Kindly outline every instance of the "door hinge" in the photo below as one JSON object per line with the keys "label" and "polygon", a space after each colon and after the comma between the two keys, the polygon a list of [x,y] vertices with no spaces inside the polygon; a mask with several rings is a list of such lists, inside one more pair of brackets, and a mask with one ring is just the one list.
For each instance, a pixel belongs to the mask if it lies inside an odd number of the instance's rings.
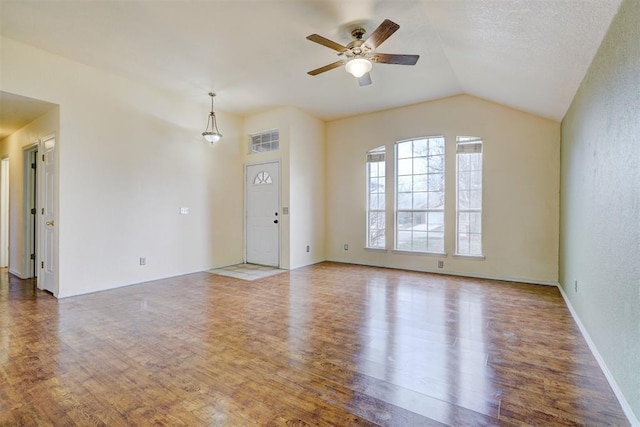
{"label": "door hinge", "polygon": [[35,254],[31,254],[30,257],[31,260],[35,260]]}
{"label": "door hinge", "polygon": [[32,208],[31,210],[31,214],[36,214],[36,208]]}
{"label": "door hinge", "polygon": [[36,167],[36,163],[32,163],[31,166],[32,169],[36,169],[37,165]]}
{"label": "door hinge", "polygon": [[45,262],[41,261],[41,268],[44,268],[44,263]]}

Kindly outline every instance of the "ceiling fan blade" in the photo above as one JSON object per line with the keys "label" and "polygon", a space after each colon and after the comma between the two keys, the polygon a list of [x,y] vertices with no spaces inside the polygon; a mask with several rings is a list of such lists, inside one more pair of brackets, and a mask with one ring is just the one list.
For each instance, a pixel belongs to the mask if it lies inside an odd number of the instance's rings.
{"label": "ceiling fan blade", "polygon": [[312,34],[307,37],[308,40],[312,41],[342,53],[343,52],[348,51],[346,47],[338,43],[321,36],[317,34]]}
{"label": "ceiling fan blade", "polygon": [[370,36],[364,43],[364,44],[368,46],[373,50],[379,46],[388,38],[395,32],[399,29],[400,26],[392,21],[386,19],[380,25]]}
{"label": "ceiling fan blade", "polygon": [[359,86],[364,86],[371,85],[372,83],[370,73],[366,73],[366,74],[359,78],[358,79]]}
{"label": "ceiling fan blade", "polygon": [[340,60],[335,62],[308,72],[309,75],[314,76],[319,74],[333,69],[339,67],[345,63],[345,60]]}
{"label": "ceiling fan blade", "polygon": [[415,65],[419,59],[419,55],[409,55],[393,54],[377,53],[372,56],[375,62],[380,63],[388,64],[411,65]]}

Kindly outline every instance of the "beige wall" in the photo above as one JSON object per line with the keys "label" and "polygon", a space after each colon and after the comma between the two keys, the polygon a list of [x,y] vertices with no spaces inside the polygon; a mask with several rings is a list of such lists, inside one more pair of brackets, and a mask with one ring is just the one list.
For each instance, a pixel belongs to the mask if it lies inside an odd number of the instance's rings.
{"label": "beige wall", "polygon": [[[291,235],[290,240],[291,268],[296,268],[325,260],[325,178],[324,171],[325,149],[325,123],[297,109],[291,109],[291,128],[292,142],[290,152],[291,172],[290,195],[290,205]],[[310,250],[306,252],[307,244]]]}
{"label": "beige wall", "polygon": [[[326,170],[327,182],[327,256],[329,260],[456,274],[550,284],[558,283],[559,160],[560,126],[558,122],[541,118],[466,95],[462,95],[436,101],[329,122],[327,126]],[[392,252],[393,216],[387,214],[387,251],[364,250],[366,229],[365,216],[366,201],[365,158],[368,150],[383,145],[387,147],[387,188],[393,188],[393,153],[395,141],[429,135],[444,135],[446,139],[446,188],[445,249],[448,256],[401,254]],[[455,137],[469,135],[484,138],[483,217],[483,234],[484,260],[473,260],[454,257],[455,203]],[[393,192],[387,191],[387,206],[394,206]],[[444,260],[444,269],[437,269],[437,260]],[[349,251],[342,250],[344,243],[349,245]]]}
{"label": "beige wall", "polygon": [[[59,296],[79,294],[202,270],[242,260],[242,197],[242,159],[240,140],[242,121],[239,117],[218,112],[219,127],[225,138],[213,147],[203,141],[201,134],[208,112],[208,88],[204,89],[201,102],[186,99],[145,86],[60,57],[4,37],[1,41],[2,76],[0,90],[54,103],[60,106],[60,131],[58,140],[59,180],[57,229],[59,238],[58,257]],[[179,215],[179,207],[190,207],[190,215]],[[140,256],[146,256],[147,266],[139,266]]]}
{"label": "beige wall", "polygon": [[561,284],[563,289],[604,363],[605,372],[618,384],[614,387],[630,419],[640,426],[640,342],[640,155],[638,151],[640,140],[640,1],[626,0],[622,5],[562,123],[562,149]]}
{"label": "beige wall", "polygon": [[[0,158],[8,157],[10,173],[9,180],[9,271],[19,277],[26,278],[30,277],[28,265],[31,261],[25,251],[25,245],[26,237],[24,232],[25,224],[25,206],[24,149],[38,143],[39,139],[52,135],[59,135],[59,108],[55,106],[52,110],[0,141]],[[54,288],[58,287],[54,283]]]}

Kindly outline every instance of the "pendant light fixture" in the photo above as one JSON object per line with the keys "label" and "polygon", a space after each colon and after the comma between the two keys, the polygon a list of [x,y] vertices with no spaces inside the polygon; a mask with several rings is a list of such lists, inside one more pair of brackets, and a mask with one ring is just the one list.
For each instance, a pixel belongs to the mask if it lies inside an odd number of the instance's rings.
{"label": "pendant light fixture", "polygon": [[[209,95],[211,98],[211,111],[208,118],[207,126],[205,130],[202,134],[205,140],[212,144],[218,142],[222,138],[222,134],[218,131],[215,113],[213,110],[213,99],[216,95],[212,92],[210,92]],[[209,128],[211,124],[211,131]]]}

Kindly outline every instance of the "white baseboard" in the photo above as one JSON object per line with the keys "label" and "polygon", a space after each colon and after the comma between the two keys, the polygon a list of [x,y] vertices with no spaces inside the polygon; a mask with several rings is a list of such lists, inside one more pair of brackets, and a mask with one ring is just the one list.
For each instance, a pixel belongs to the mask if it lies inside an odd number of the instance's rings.
{"label": "white baseboard", "polygon": [[32,277],[25,277],[22,273],[12,269],[9,269],[9,273],[19,278],[24,280],[30,278]]}
{"label": "white baseboard", "polygon": [[557,287],[559,285],[557,281],[548,281],[528,278],[501,276],[484,275],[464,272],[458,272],[441,269],[418,269],[406,267],[384,264],[369,263],[357,261],[351,261],[332,259],[328,259],[325,261],[348,264],[368,266],[392,269],[418,272],[434,274],[438,274],[461,277],[502,281],[519,283],[540,285]]}
{"label": "white baseboard", "polygon": [[578,326],[592,353],[599,365],[618,400],[624,412],[632,426],[636,427],[640,427],[640,421],[633,411],[617,383],[599,352],[595,344],[578,316],[571,303],[562,286],[558,285],[558,288],[574,320]]}

